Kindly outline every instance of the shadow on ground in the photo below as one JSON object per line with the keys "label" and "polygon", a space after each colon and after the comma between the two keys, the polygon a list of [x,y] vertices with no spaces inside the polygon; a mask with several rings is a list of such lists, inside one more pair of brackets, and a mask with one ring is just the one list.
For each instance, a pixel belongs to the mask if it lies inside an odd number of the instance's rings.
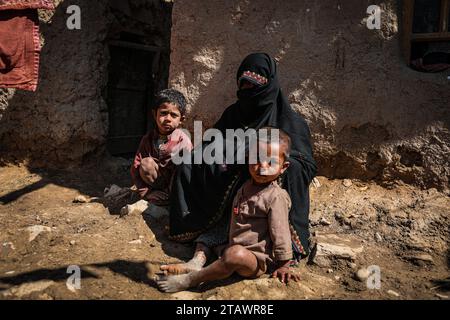
{"label": "shadow on ground", "polygon": [[[131,159],[126,159],[118,157],[105,156],[101,159],[94,159],[89,163],[82,167],[76,167],[65,169],[52,169],[28,168],[29,172],[39,176],[40,180],[31,183],[1,196],[0,197],[0,204],[7,205],[30,193],[43,188],[50,184],[57,185],[66,188],[77,190],[81,194],[87,195],[90,197],[101,197],[106,186],[114,184],[124,187],[130,187],[132,184],[129,172],[131,165]],[[0,163],[0,168],[7,165]]]}
{"label": "shadow on ground", "polygon": [[[106,268],[113,272],[124,276],[137,283],[143,283],[154,287],[154,283],[148,276],[150,271],[147,264],[152,263],[156,264],[159,262],[138,262],[123,260],[114,260],[114,261],[98,263],[88,264],[80,266],[82,279],[91,278],[100,279],[101,277],[91,270],[86,270],[89,268]],[[44,280],[62,281],[66,281],[71,274],[67,272],[69,265],[55,269],[40,269],[31,271],[8,277],[0,277],[0,286],[4,287],[6,285],[16,286],[22,284]]]}

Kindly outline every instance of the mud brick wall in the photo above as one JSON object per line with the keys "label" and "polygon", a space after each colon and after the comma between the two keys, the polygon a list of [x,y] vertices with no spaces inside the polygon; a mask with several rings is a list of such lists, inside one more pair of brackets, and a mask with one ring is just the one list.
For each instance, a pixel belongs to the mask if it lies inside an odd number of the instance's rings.
{"label": "mud brick wall", "polygon": [[[171,1],[128,0],[136,15],[136,22],[127,28],[147,33],[153,44],[170,46],[170,85],[184,91],[191,105],[186,127],[193,129],[193,120],[202,120],[207,127],[212,125],[228,105],[235,101],[235,73],[240,62],[249,52],[264,51],[277,57],[282,87],[294,108],[305,117],[311,127],[315,156],[319,165],[319,173],[328,177],[374,179],[384,184],[400,181],[425,187],[448,188],[450,173],[450,81],[446,79],[450,73],[424,74],[410,69],[403,60],[400,45],[401,21],[401,1],[392,0],[382,1],[339,0],[323,1],[289,0],[281,2],[265,0],[252,1],[246,0],[177,0],[173,2],[172,23],[162,3]],[[123,26],[125,18],[110,9],[112,0],[89,1],[85,0],[55,1],[58,5],[55,12],[40,12],[43,47],[41,58],[39,86],[35,93],[0,89],[0,159],[30,160],[33,165],[51,166],[78,163],[89,155],[103,152],[108,131],[108,114],[104,96],[108,75],[107,70],[109,55],[105,39],[113,37]],[[379,4],[383,10],[381,30],[369,30],[365,25],[366,11],[369,4]],[[80,5],[82,12],[82,29],[71,31],[66,28],[66,7],[71,4]],[[168,76],[169,52],[161,61],[162,88]],[[164,31],[171,22],[171,32]]]}
{"label": "mud brick wall", "polygon": [[[9,161],[26,161],[33,166],[64,166],[82,163],[82,160],[92,154],[102,153],[105,149],[106,138],[108,133],[108,108],[105,102],[105,94],[108,78],[109,51],[107,41],[117,39],[122,32],[132,32],[141,35],[147,45],[166,47],[168,52],[161,53],[158,89],[167,86],[169,59],[171,2],[160,0],[55,0],[56,11],[39,11],[42,40],[43,47],[41,53],[39,81],[37,92],[0,89],[0,160]],[[81,10],[81,30],[69,30],[66,26],[66,22],[70,15],[65,12],[69,5],[78,5]],[[122,7],[126,8],[128,12],[121,12]]]}
{"label": "mud brick wall", "polygon": [[[450,176],[450,81],[446,79],[450,72],[434,74],[419,73],[409,68],[403,59],[400,46],[401,12],[400,1],[372,1],[350,0],[312,1],[292,0],[280,2],[266,0],[256,1],[235,0],[227,1],[178,0],[174,2],[171,48],[170,84],[183,91],[188,97],[191,107],[188,124],[191,129],[193,120],[202,120],[209,127],[217,120],[224,109],[236,99],[236,71],[241,60],[249,53],[259,51],[266,52],[277,57],[282,88],[295,109],[305,117],[311,128],[315,155],[319,165],[319,173],[328,177],[372,179],[388,184],[395,180],[427,187],[447,188]],[[378,4],[382,9],[381,30],[369,30],[366,26],[366,9],[371,4]]]}

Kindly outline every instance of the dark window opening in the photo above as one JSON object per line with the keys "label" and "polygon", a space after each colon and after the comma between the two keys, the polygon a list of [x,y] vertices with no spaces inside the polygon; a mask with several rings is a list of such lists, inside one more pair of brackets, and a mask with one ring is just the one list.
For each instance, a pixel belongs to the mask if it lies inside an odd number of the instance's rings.
{"label": "dark window opening", "polygon": [[402,44],[405,58],[409,66],[418,71],[425,72],[438,72],[450,69],[450,0],[403,0],[403,31]]}
{"label": "dark window opening", "polygon": [[440,13],[441,5],[441,0],[416,0],[414,5],[413,28],[413,33],[431,33],[439,31]]}
{"label": "dark window opening", "polygon": [[450,5],[448,5],[447,18],[447,31],[450,32]]}

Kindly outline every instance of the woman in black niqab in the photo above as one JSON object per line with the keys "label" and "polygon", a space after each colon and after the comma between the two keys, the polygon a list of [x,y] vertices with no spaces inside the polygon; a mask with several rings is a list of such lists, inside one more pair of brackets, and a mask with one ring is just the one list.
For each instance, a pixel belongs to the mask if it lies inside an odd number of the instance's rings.
{"label": "woman in black niqab", "polygon": [[[252,128],[257,129],[268,126],[284,130],[291,138],[292,148],[289,160],[290,165],[282,179],[282,187],[286,189],[291,197],[292,205],[290,220],[295,258],[307,256],[309,252],[309,185],[316,174],[316,164],[313,158],[309,128],[305,120],[293,110],[281,90],[278,79],[276,62],[266,53],[255,53],[247,56],[241,64],[237,73],[238,89],[237,93],[238,101],[226,109],[214,127],[220,130],[224,136],[226,129],[243,129]],[[247,165],[203,164],[181,164],[178,168],[174,180],[171,199],[169,235],[171,239],[179,241],[191,241],[197,239],[198,249],[220,245],[227,241],[227,229],[231,204],[237,190],[249,177]]]}

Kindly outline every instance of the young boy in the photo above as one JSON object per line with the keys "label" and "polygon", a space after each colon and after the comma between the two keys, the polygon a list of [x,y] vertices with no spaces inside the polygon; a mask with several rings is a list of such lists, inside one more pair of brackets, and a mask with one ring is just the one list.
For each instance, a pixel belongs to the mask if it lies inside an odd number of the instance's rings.
{"label": "young boy", "polygon": [[145,135],[142,139],[136,153],[134,162],[131,168],[131,175],[134,183],[138,190],[140,197],[156,205],[164,206],[168,204],[171,182],[175,167],[171,160],[171,155],[183,149],[191,152],[192,144],[188,136],[179,128],[184,120],[186,109],[186,101],[182,93],[173,89],[167,89],[159,92],[156,97],[156,103],[153,112],[156,128]]}
{"label": "young boy", "polygon": [[[271,155],[268,160],[258,159],[257,164],[249,164],[249,170],[251,177],[238,191],[234,199],[231,217],[228,245],[220,258],[205,268],[182,275],[158,276],[157,283],[160,289],[166,292],[175,292],[196,286],[203,282],[228,278],[235,272],[246,278],[256,278],[271,269],[273,277],[279,277],[282,282],[288,282],[291,278],[296,281],[300,278],[296,274],[292,274],[289,266],[293,255],[289,222],[289,213],[291,202],[288,193],[278,185],[277,179],[289,166],[288,158],[291,144],[289,136],[281,130],[273,128],[262,128],[268,131],[268,139],[258,139],[259,154]],[[275,130],[279,130],[279,140],[274,142],[269,141]]]}

